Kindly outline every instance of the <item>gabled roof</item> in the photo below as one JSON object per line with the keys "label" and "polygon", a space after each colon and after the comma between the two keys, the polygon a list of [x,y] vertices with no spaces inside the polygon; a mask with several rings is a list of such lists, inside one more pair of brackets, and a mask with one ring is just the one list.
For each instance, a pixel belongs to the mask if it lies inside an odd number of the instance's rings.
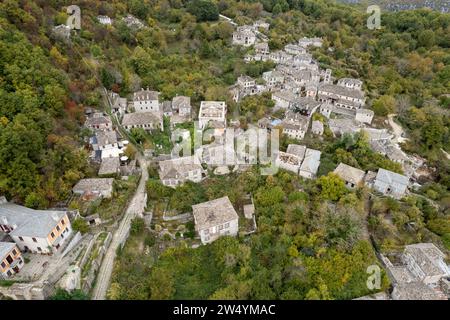
{"label": "gabled roof", "polygon": [[177,96],[172,99],[172,108],[175,110],[179,110],[181,106],[182,107],[190,107],[191,99],[190,97],[184,96]]}
{"label": "gabled roof", "polygon": [[414,259],[426,276],[446,276],[450,275],[450,271],[444,261],[446,255],[438,249],[433,243],[417,243],[419,244],[407,245],[405,248],[405,254],[410,254]]}
{"label": "gabled roof", "polygon": [[238,219],[238,215],[228,197],[226,196],[221,198],[198,204],[192,206],[193,212],[196,228],[196,230],[200,230],[213,227],[219,225],[229,222],[233,220]]}
{"label": "gabled roof", "polygon": [[156,112],[137,112],[133,113],[129,113],[125,114],[122,121],[122,125],[125,126],[136,125],[140,125],[156,123],[160,123],[162,119],[162,115],[160,113]]}
{"label": "gabled roof", "polygon": [[295,155],[301,159],[299,160],[303,160],[306,150],[306,146],[302,145],[293,144],[289,144],[287,149],[286,153]]}
{"label": "gabled roof", "polygon": [[150,100],[151,101],[158,100],[160,93],[156,91],[152,91],[148,89],[141,89],[141,90],[134,93],[133,98],[136,101],[146,101]]}
{"label": "gabled roof", "polygon": [[117,135],[115,131],[101,131],[96,133],[96,139],[97,143],[99,146],[103,146],[117,143]]}
{"label": "gabled roof", "polygon": [[87,179],[82,179],[73,187],[73,191],[76,192],[99,192],[106,191],[110,190],[113,186],[114,179],[112,178],[89,178]]}
{"label": "gabled roof", "polygon": [[302,164],[300,168],[301,171],[304,171],[316,174],[320,163],[321,152],[317,150],[307,148],[304,159]]}
{"label": "gabled roof", "polygon": [[102,159],[102,160],[98,174],[100,175],[115,174],[117,173],[120,166],[120,161],[119,157],[109,157],[111,158],[106,158]]}
{"label": "gabled roof", "polygon": [[35,210],[22,206],[11,203],[2,203],[0,206],[0,223],[4,223],[10,225],[14,225],[18,226],[9,235],[16,236],[41,237],[46,237],[66,214],[66,211]]}
{"label": "gabled roof", "polygon": [[382,168],[381,167],[378,171],[376,178],[376,181],[380,181],[385,183],[389,185],[393,185],[394,184],[399,185],[408,186],[409,182],[409,178],[405,176]]}
{"label": "gabled roof", "polygon": [[336,169],[334,171],[335,175],[336,174],[345,181],[348,182],[352,183],[356,185],[362,182],[364,178],[365,174],[365,172],[364,171],[354,167],[347,165],[343,163],[340,163]]}

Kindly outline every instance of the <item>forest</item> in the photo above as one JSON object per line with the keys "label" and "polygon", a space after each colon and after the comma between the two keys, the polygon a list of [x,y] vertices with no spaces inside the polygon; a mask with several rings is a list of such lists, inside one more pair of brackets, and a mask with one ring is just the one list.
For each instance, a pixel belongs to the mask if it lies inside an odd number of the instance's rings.
{"label": "forest", "polygon": [[[185,199],[207,200],[227,194],[234,205],[239,206],[243,194],[251,193],[255,200],[258,232],[250,237],[223,238],[210,245],[193,249],[177,240],[163,253],[156,250],[152,230],[139,228],[133,233],[117,261],[109,294],[110,299],[211,298],[216,299],[349,299],[369,293],[365,283],[367,266],[376,263],[375,250],[395,250],[406,244],[428,240],[450,247],[450,162],[443,151],[450,153],[450,15],[423,9],[410,12],[383,12],[381,30],[369,30],[366,26],[367,14],[355,8],[325,0],[113,0],[109,1],[23,0],[3,0],[0,6],[0,194],[32,208],[47,208],[67,198],[73,185],[81,178],[93,175],[84,146],[87,133],[82,128],[85,107],[104,108],[99,88],[104,87],[125,96],[142,87],[160,91],[162,99],[170,99],[176,95],[188,95],[197,109],[201,100],[227,100],[229,116],[238,114],[242,124],[251,123],[270,112],[273,105],[268,97],[246,99],[238,105],[227,95],[228,89],[242,73],[256,78],[273,67],[270,63],[245,63],[243,59],[248,50],[231,46],[232,26],[217,17],[222,13],[242,25],[262,18],[270,22],[269,43],[271,51],[304,37],[322,37],[325,45],[312,51],[322,68],[331,68],[336,78],[348,76],[363,79],[369,109],[375,112],[377,123],[383,123],[387,115],[395,113],[410,139],[402,145],[404,151],[426,158],[432,173],[421,181],[422,186],[416,194],[401,201],[370,196],[367,190],[347,191],[339,178],[329,173],[341,160],[365,170],[381,166],[399,171],[398,166],[369,149],[363,137],[325,138],[324,142],[308,141],[304,143],[321,149],[325,157],[317,181],[304,181],[286,172],[267,177],[260,176],[255,168],[249,172],[224,178],[214,177],[199,185],[183,185],[179,198],[150,180],[149,198],[167,197],[183,209],[191,206]],[[67,21],[66,7],[72,4],[78,4],[82,11],[82,29],[72,32],[69,41],[63,41],[52,32],[53,27]],[[140,29],[130,28],[120,19],[129,13],[140,19],[146,27]],[[108,15],[115,20],[112,26],[101,25],[95,18],[99,15]],[[154,254],[144,255],[142,244],[155,250]],[[388,279],[383,277],[383,288],[389,287]],[[370,241],[369,234],[373,236],[376,247]]]}

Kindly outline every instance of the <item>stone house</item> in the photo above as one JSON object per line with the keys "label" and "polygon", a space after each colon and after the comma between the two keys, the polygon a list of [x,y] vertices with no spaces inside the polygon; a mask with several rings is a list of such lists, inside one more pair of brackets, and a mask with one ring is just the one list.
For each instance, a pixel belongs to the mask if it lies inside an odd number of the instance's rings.
{"label": "stone house", "polygon": [[44,254],[51,254],[59,250],[72,233],[71,225],[67,213],[63,211],[35,210],[8,202],[4,197],[0,199],[0,230],[8,234],[13,240],[22,252],[27,251]]}
{"label": "stone house", "polygon": [[312,122],[312,133],[316,135],[322,135],[324,131],[324,126],[322,122],[317,120]]}
{"label": "stone house", "polygon": [[372,110],[366,109],[359,109],[357,110],[356,111],[355,120],[359,122],[364,123],[371,124],[372,120],[374,116],[374,112]]}
{"label": "stone house", "polygon": [[202,101],[200,107],[198,119],[199,119],[199,126],[201,129],[205,128],[209,121],[215,121],[222,122],[226,127],[226,119],[227,107],[225,101]]}
{"label": "stone house", "polygon": [[237,29],[233,34],[232,39],[232,43],[235,45],[241,45],[247,47],[254,45],[256,41],[256,33],[254,27],[250,26],[241,26],[237,28]]}
{"label": "stone house", "polygon": [[167,186],[175,188],[176,186],[185,182],[189,180],[190,181],[198,183],[203,179],[204,170],[197,156],[188,156],[184,157],[178,158],[161,161],[159,163],[159,176],[162,183]]}
{"label": "stone house", "polygon": [[403,197],[406,193],[409,182],[409,178],[403,175],[387,170],[380,168],[377,174],[373,184],[373,188],[387,196],[391,196],[398,199]]}
{"label": "stone house", "polygon": [[158,129],[162,131],[164,130],[163,117],[160,112],[136,112],[134,113],[129,113],[125,114],[122,120],[122,125],[128,130],[135,128],[141,128],[147,131],[156,130]]}
{"label": "stone house", "polygon": [[114,178],[89,178],[87,179],[81,179],[72,189],[73,193],[77,195],[84,196],[93,196],[107,198],[111,198],[113,191],[113,186]]}
{"label": "stone house", "polygon": [[319,167],[320,163],[321,152],[317,150],[307,148],[305,154],[305,156],[299,171],[299,175],[305,178],[311,179],[315,178]]}
{"label": "stone house", "polygon": [[365,173],[364,171],[354,167],[347,165],[343,163],[340,163],[336,169],[333,172],[337,175],[343,180],[344,180],[347,187],[347,188],[352,189],[356,188],[358,186],[362,185],[364,182]]}
{"label": "stone house", "polygon": [[95,131],[102,130],[112,130],[113,128],[112,122],[109,116],[105,116],[103,113],[97,112],[90,117],[85,121],[85,127]]}
{"label": "stone house", "polygon": [[134,111],[139,113],[144,112],[159,112],[160,110],[159,97],[160,93],[156,91],[152,91],[148,89],[142,89],[133,94],[133,103]]}
{"label": "stone house", "polygon": [[203,244],[207,244],[212,242],[223,236],[236,236],[238,232],[238,221],[239,217],[228,197],[228,196],[195,205],[192,206],[195,225],[195,229],[199,235]]}

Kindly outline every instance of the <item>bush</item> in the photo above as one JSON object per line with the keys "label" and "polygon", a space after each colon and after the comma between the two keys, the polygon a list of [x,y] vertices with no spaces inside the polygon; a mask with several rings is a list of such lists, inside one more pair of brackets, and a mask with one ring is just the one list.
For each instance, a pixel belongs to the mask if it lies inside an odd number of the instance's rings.
{"label": "bush", "polygon": [[211,1],[207,0],[193,0],[188,4],[187,9],[189,13],[193,14],[196,18],[198,22],[207,21],[213,21],[218,20],[219,16],[219,11],[217,5]]}
{"label": "bush", "polygon": [[143,219],[141,218],[134,218],[131,222],[130,230],[130,234],[135,235],[139,234],[143,232],[145,227],[145,223]]}
{"label": "bush", "polygon": [[81,232],[83,234],[88,232],[89,230],[89,226],[85,220],[81,218],[78,218],[73,221],[72,226],[73,230]]}

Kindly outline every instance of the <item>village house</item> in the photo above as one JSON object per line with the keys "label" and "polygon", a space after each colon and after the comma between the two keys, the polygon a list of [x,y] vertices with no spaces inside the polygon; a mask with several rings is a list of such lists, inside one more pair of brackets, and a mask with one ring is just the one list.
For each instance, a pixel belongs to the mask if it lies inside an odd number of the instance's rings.
{"label": "village house", "polygon": [[294,44],[288,44],[284,47],[284,51],[288,53],[288,54],[297,55],[301,55],[307,53],[306,49],[304,47]]}
{"label": "village house", "polygon": [[119,96],[118,94],[114,93],[111,94],[112,102],[112,112],[120,115],[124,114],[127,110],[127,99]]}
{"label": "village house", "polygon": [[311,117],[314,112],[320,107],[321,103],[309,97],[299,97],[292,103],[290,108],[296,112],[301,114],[302,115],[307,117]]}
{"label": "village house", "polygon": [[340,86],[345,87],[349,89],[356,90],[362,90],[362,86],[363,82],[361,80],[352,78],[342,78],[338,80],[337,85]]}
{"label": "village house", "polygon": [[320,76],[318,72],[310,70],[300,70],[294,74],[293,77],[294,80],[298,86],[302,86],[303,87],[309,84],[314,84],[317,86],[320,80]]}
{"label": "village house", "polygon": [[74,186],[72,190],[74,194],[85,197],[96,197],[111,198],[113,191],[113,186],[114,178],[88,178],[86,179],[82,179]]}
{"label": "village house", "polygon": [[236,152],[233,145],[225,143],[221,144],[214,142],[210,144],[204,145],[195,152],[199,154],[201,161],[209,166],[216,166],[233,165],[237,164],[237,157]]}
{"label": "village house", "polygon": [[302,37],[298,42],[299,46],[306,48],[310,46],[317,47],[321,47],[323,43],[323,40],[320,38],[310,38]]}
{"label": "village house", "polygon": [[127,26],[129,28],[138,30],[144,27],[144,25],[139,19],[134,16],[130,14],[128,14],[128,15],[122,18],[122,20]]}
{"label": "village house", "polygon": [[317,120],[312,122],[312,126],[311,130],[313,134],[318,135],[322,135],[324,131],[324,126],[322,122]]}
{"label": "village house", "polygon": [[293,59],[294,59],[293,55],[292,55],[280,50],[272,52],[269,55],[269,59],[275,63],[280,64],[285,64],[290,65],[288,64],[293,64]]}
{"label": "village house", "polygon": [[319,101],[333,104],[337,107],[349,109],[358,109],[364,106],[365,100],[363,91],[350,89],[349,88],[332,84],[321,83],[318,88],[318,95]]}
{"label": "village house", "polygon": [[148,89],[142,89],[133,94],[133,107],[135,112],[159,112],[160,110],[159,97],[160,93],[156,91],[152,91]]}
{"label": "village house", "polygon": [[64,211],[35,210],[8,202],[3,196],[0,200],[0,230],[9,234],[21,251],[27,251],[35,253],[47,254],[51,254],[59,250],[63,243],[68,239],[72,232],[70,222],[66,212]]}
{"label": "village house", "polygon": [[419,243],[417,244],[407,245],[404,250],[401,258],[406,267],[416,279],[424,283],[433,287],[438,286],[441,279],[450,276],[450,270],[445,261],[446,255],[441,251],[432,243]]}
{"label": "village house", "polygon": [[276,71],[270,71],[264,72],[262,77],[268,87],[275,87],[273,86],[281,85],[284,81],[285,77],[284,76],[281,72],[274,70]]}
{"label": "village house", "polygon": [[305,156],[299,171],[299,175],[305,178],[311,179],[315,178],[319,167],[320,163],[321,152],[317,150],[307,148],[305,154]]}
{"label": "village house", "polygon": [[328,123],[330,129],[336,137],[336,135],[342,135],[346,133],[354,134],[355,133],[360,131],[362,127],[363,126],[359,123],[358,123],[352,119],[344,118],[338,118],[334,119],[330,119]]}
{"label": "village house", "polygon": [[100,24],[107,25],[111,25],[112,23],[112,19],[108,16],[100,15],[96,17],[98,18],[97,19]]}
{"label": "village house", "polygon": [[236,45],[241,45],[246,47],[254,45],[256,41],[256,33],[254,27],[245,25],[246,26],[239,26],[235,32],[233,32],[232,44]]}
{"label": "village house", "polygon": [[280,90],[282,91],[273,92],[272,95],[272,100],[274,100],[275,104],[275,110],[280,109],[286,109],[291,108],[291,106],[295,103],[298,98],[298,97],[293,91],[289,90]]}
{"label": "village house", "polygon": [[118,157],[109,157],[107,158],[103,158],[99,169],[98,174],[99,176],[106,175],[114,175],[119,173],[120,171],[120,158]]}
{"label": "village house", "polygon": [[172,106],[173,110],[177,112],[180,117],[184,117],[188,119],[192,118],[191,117],[192,110],[191,103],[191,98],[186,96],[177,96],[172,99]]}
{"label": "village house", "polygon": [[163,131],[164,127],[163,122],[163,117],[161,113],[157,112],[138,112],[140,113],[134,112],[136,113],[129,113],[125,114],[122,120],[122,125],[128,130],[135,128],[141,128],[147,131],[155,130],[159,129],[159,130]]}
{"label": "village house", "polygon": [[225,101],[201,101],[200,109],[198,119],[199,117],[199,126],[201,129],[205,128],[209,121],[215,121],[222,122],[226,127],[226,119],[227,107]]}
{"label": "village house", "polygon": [[167,186],[175,188],[176,186],[185,182],[188,180],[197,183],[201,181],[203,177],[204,170],[201,165],[200,161],[197,156],[189,156],[185,157],[178,158],[161,161],[159,163],[159,176],[162,183]]}
{"label": "village house", "polygon": [[91,139],[91,144],[94,150],[102,150],[112,148],[116,148],[118,147],[118,143],[117,134],[115,130],[111,130],[113,131],[102,131],[96,132],[96,133]]}
{"label": "village house", "polygon": [[24,264],[24,260],[23,259],[20,251],[16,244],[12,242],[0,242],[0,279],[7,279],[20,271]]}
{"label": "village house", "polygon": [[85,127],[95,131],[102,130],[112,130],[113,128],[112,122],[109,116],[105,116],[103,113],[97,112],[90,117],[85,121]]}
{"label": "village house", "polygon": [[265,56],[269,54],[270,52],[269,46],[267,42],[260,42],[255,44],[254,48],[256,55],[260,55]]}
{"label": "village house", "polygon": [[366,109],[359,109],[357,110],[356,111],[355,120],[359,122],[364,123],[371,124],[372,120],[374,116],[374,112],[372,110]]}
{"label": "village house", "polygon": [[298,175],[300,167],[304,157],[306,151],[306,147],[302,145],[293,144],[289,144],[285,153],[280,151],[276,159],[276,165],[281,168],[292,172]]}
{"label": "village house", "polygon": [[343,163],[340,163],[336,169],[333,172],[337,175],[343,180],[344,180],[346,185],[348,189],[353,189],[363,184],[365,175],[364,171],[354,167],[347,165]]}
{"label": "village house", "polygon": [[228,196],[191,206],[192,207],[195,225],[195,229],[199,235],[203,244],[207,244],[212,242],[223,236],[236,236],[238,232],[238,221],[239,217],[228,197]]}
{"label": "village house", "polygon": [[305,96],[310,98],[315,99],[317,94],[318,86],[315,84],[310,83],[305,85]]}
{"label": "village house", "polygon": [[308,119],[302,116],[301,117],[303,118],[298,118],[298,121],[284,120],[278,125],[282,128],[282,133],[293,139],[295,139],[299,140],[303,139],[306,133],[308,126]]}
{"label": "village house", "polygon": [[384,194],[384,195],[391,196],[398,199],[403,197],[406,193],[409,182],[409,178],[403,175],[387,170],[380,168],[378,172],[373,185],[374,189]]}
{"label": "village house", "polygon": [[169,117],[173,116],[174,112],[172,106],[172,101],[163,101],[160,105],[160,110],[162,110],[164,116]]}
{"label": "village house", "polygon": [[253,26],[256,28],[261,28],[265,30],[269,30],[270,26],[270,24],[262,20],[258,20],[254,22]]}

